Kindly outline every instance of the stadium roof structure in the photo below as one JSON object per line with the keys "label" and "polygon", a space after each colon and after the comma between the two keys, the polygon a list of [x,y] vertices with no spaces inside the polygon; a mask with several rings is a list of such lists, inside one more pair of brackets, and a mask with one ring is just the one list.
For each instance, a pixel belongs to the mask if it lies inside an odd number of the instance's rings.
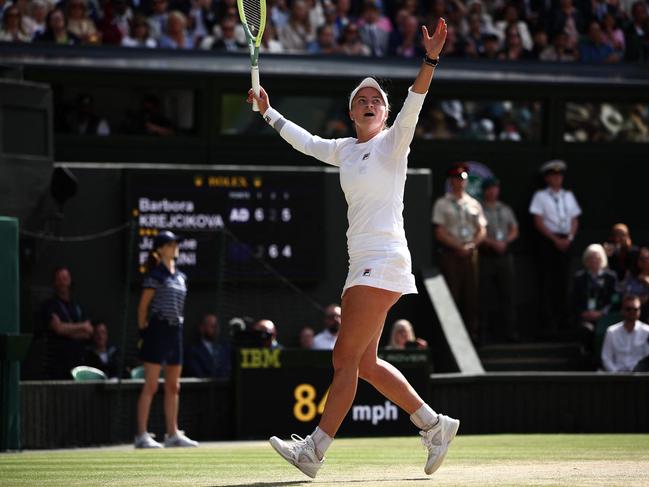
{"label": "stadium roof structure", "polygon": [[[10,68],[23,67],[42,67],[68,69],[108,70],[138,72],[155,72],[204,74],[244,75],[249,72],[249,57],[246,53],[236,54],[207,51],[181,51],[158,49],[34,45],[26,44],[4,44],[0,53],[0,64]],[[643,64],[588,65],[575,63],[550,63],[544,62],[468,60],[442,59],[441,68],[436,74],[436,79],[458,83],[473,83],[570,84],[633,86],[649,86],[649,65]],[[396,80],[412,79],[416,73],[419,65],[416,61],[393,58],[376,58],[337,56],[278,55],[261,53],[260,68],[264,76],[275,76],[337,78],[357,78],[369,75]]]}

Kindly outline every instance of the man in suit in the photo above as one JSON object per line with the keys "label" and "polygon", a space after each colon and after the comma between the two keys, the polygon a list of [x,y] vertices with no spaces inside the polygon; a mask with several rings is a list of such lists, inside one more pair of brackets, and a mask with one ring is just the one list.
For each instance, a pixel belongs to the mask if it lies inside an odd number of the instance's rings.
{"label": "man in suit", "polygon": [[208,312],[203,318],[198,326],[198,340],[186,351],[184,367],[186,376],[202,378],[227,377],[230,373],[231,368],[230,359],[230,351],[229,344],[215,341],[219,334],[219,324],[218,317],[214,314]]}

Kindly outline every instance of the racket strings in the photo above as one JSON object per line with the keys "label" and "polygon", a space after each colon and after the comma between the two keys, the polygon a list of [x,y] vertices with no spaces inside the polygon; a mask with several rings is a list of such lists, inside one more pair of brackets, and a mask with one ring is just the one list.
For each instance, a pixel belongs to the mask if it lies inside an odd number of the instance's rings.
{"label": "racket strings", "polygon": [[242,0],[243,8],[245,14],[246,22],[251,33],[254,37],[258,36],[261,25],[261,5],[259,0]]}

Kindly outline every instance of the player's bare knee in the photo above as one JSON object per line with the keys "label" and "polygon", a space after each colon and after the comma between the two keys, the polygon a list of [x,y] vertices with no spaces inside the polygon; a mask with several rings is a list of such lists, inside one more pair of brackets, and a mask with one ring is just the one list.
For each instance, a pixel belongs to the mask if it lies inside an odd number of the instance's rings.
{"label": "player's bare knee", "polygon": [[170,381],[165,381],[165,393],[168,394],[178,394],[180,390],[180,381],[178,380],[174,380]]}
{"label": "player's bare knee", "polygon": [[151,396],[155,395],[158,389],[158,385],[157,381],[155,382],[146,382],[144,385],[142,390],[143,394]]}

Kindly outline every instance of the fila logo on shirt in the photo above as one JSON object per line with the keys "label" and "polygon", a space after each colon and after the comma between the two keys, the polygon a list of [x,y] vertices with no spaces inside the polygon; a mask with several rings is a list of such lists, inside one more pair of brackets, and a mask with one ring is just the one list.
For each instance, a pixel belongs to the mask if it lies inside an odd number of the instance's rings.
{"label": "fila logo on shirt", "polygon": [[370,268],[366,269],[364,269],[362,276],[365,277],[370,277],[372,269]]}
{"label": "fila logo on shirt", "polygon": [[369,158],[370,154],[369,152],[365,154],[364,154],[362,158],[363,161],[367,160]]}

